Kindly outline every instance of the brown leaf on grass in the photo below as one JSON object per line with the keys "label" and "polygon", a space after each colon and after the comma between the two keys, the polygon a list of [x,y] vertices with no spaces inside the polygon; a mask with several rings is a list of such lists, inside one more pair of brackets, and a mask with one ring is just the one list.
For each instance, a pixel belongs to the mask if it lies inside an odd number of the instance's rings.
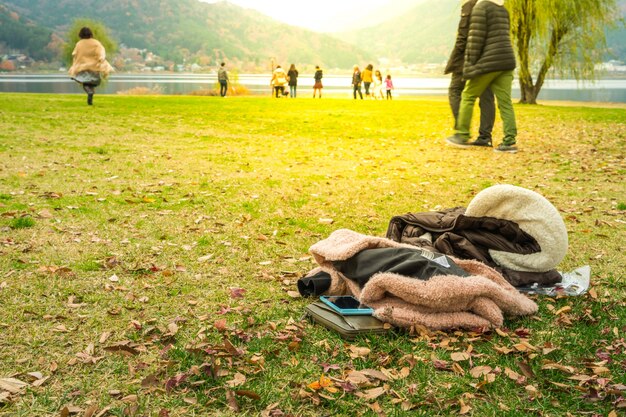
{"label": "brown leaf on grass", "polygon": [[58,325],[51,330],[54,332],[61,333],[65,333],[69,332],[65,325],[61,324]]}
{"label": "brown leaf on grass", "polygon": [[571,306],[565,306],[554,312],[554,315],[561,315],[565,313],[569,312],[573,309],[572,308]]}
{"label": "brown leaf on grass", "polygon": [[99,339],[99,343],[101,344],[105,343],[107,339],[111,336],[112,332],[103,332],[100,337]]}
{"label": "brown leaf on grass", "polygon": [[177,334],[179,329],[178,325],[174,322],[170,323],[167,326],[168,331],[165,336],[173,336]]}
{"label": "brown leaf on grass", "polygon": [[526,379],[525,377],[519,374],[511,369],[507,367],[504,370],[505,375],[512,380],[519,384],[521,384],[525,383]]}
{"label": "brown leaf on grass", "polygon": [[227,321],[224,319],[219,319],[214,322],[214,328],[220,332],[223,332],[227,330]]}
{"label": "brown leaf on grass", "polygon": [[541,369],[546,370],[558,370],[571,374],[577,373],[575,367],[562,365],[554,362],[547,361],[542,365]]}
{"label": "brown leaf on grass", "polygon": [[166,392],[169,392],[180,385],[185,381],[186,381],[189,376],[189,374],[185,373],[181,373],[167,380],[165,384],[165,388]]}
{"label": "brown leaf on grass", "polygon": [[232,287],[228,290],[230,290],[230,297],[234,299],[237,299],[244,298],[244,296],[247,290],[243,288]]}
{"label": "brown leaf on grass", "polygon": [[261,399],[260,395],[252,391],[248,390],[238,390],[234,391],[237,396],[241,396],[249,398],[257,401]]}
{"label": "brown leaf on grass", "polygon": [[0,378],[0,389],[15,394],[21,392],[21,390],[29,385],[29,384],[18,379],[14,378]]}
{"label": "brown leaf on grass", "polygon": [[513,352],[516,350],[507,347],[501,346],[494,346],[494,350],[502,354],[508,354]]}
{"label": "brown leaf on grass", "polygon": [[388,388],[384,386],[383,387],[379,387],[373,388],[362,392],[358,392],[354,394],[362,399],[369,400],[373,400],[379,397],[387,392]]}
{"label": "brown leaf on grass", "polygon": [[101,417],[105,416],[112,407],[111,405],[104,407],[96,416],[93,417]]}
{"label": "brown leaf on grass", "polygon": [[53,218],[53,217],[52,213],[48,210],[47,209],[43,209],[37,213],[38,217],[42,219],[49,219]]}
{"label": "brown leaf on grass", "polygon": [[75,414],[83,413],[85,411],[81,408],[76,406],[66,406],[61,410],[60,414],[62,417],[66,417],[70,415]]}
{"label": "brown leaf on grass", "polygon": [[85,411],[82,417],[91,417],[95,414],[98,409],[98,406],[96,405],[90,405]]}
{"label": "brown leaf on grass", "polygon": [[346,381],[350,383],[358,386],[359,385],[369,384],[370,383],[370,379],[363,373],[359,371],[350,371],[346,376]]}
{"label": "brown leaf on grass", "polygon": [[452,370],[455,374],[460,375],[465,375],[465,371],[458,363],[454,362],[452,365]]}
{"label": "brown leaf on grass", "polygon": [[77,300],[76,296],[72,296],[74,295],[68,297],[68,299],[67,306],[70,308],[80,308],[87,305],[88,304],[84,303],[77,302]]}
{"label": "brown leaf on grass", "polygon": [[475,378],[480,378],[481,376],[489,374],[493,369],[492,367],[488,366],[477,366],[469,370],[471,376]]}
{"label": "brown leaf on grass", "polygon": [[453,352],[450,356],[451,360],[455,362],[459,362],[468,360],[470,359],[470,355],[466,352]]}
{"label": "brown leaf on grass", "polygon": [[226,393],[227,404],[230,409],[234,412],[238,412],[240,411],[240,407],[238,403],[234,392],[230,390],[227,390]]}
{"label": "brown leaf on grass", "polygon": [[460,399],[459,402],[460,409],[459,412],[460,415],[464,415],[469,413],[469,412],[473,409],[462,400],[464,399]]}
{"label": "brown leaf on grass", "polygon": [[244,351],[241,350],[235,347],[225,335],[223,341],[224,350],[229,354],[235,357],[244,355]]}
{"label": "brown leaf on grass", "polygon": [[33,381],[31,385],[34,387],[38,387],[44,384],[50,377],[48,376],[44,377],[43,377],[34,381]]}
{"label": "brown leaf on grass", "polygon": [[140,352],[136,349],[135,348],[128,345],[127,342],[124,342],[105,347],[104,348],[105,351],[114,352],[114,353],[118,353],[129,356],[138,355]]}
{"label": "brown leaf on grass", "polygon": [[353,345],[351,345],[347,347],[349,351],[349,356],[354,359],[361,358],[365,358],[370,354],[371,350],[370,348],[364,347],[360,347]]}
{"label": "brown leaf on grass", "polygon": [[364,369],[360,371],[359,372],[365,375],[374,379],[378,379],[382,381],[389,381],[389,377],[384,373],[380,371],[373,369]]}
{"label": "brown leaf on grass", "polygon": [[156,375],[154,374],[150,374],[144,378],[141,382],[141,387],[146,388],[154,386],[158,386],[160,383]]}
{"label": "brown leaf on grass", "polygon": [[245,384],[247,380],[245,375],[241,374],[242,373],[236,372],[232,380],[228,381],[226,381],[227,385],[231,387],[232,388]]}
{"label": "brown leaf on grass", "polygon": [[529,364],[523,361],[518,361],[518,365],[523,375],[530,379],[536,378]]}

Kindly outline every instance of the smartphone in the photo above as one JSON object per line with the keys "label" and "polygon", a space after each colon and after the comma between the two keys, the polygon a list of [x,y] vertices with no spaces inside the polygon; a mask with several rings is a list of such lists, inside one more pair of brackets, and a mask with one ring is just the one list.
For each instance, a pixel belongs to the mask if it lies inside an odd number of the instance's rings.
{"label": "smartphone", "polygon": [[369,307],[362,305],[359,300],[352,296],[321,296],[320,300],[337,312],[343,315],[373,315],[373,309]]}

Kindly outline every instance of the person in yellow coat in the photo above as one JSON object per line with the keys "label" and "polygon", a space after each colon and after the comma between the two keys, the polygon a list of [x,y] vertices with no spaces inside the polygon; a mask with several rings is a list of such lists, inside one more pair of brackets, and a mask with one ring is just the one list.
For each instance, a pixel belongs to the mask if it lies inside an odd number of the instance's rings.
{"label": "person in yellow coat", "polygon": [[102,78],[106,78],[113,69],[106,59],[106,52],[104,47],[98,40],[94,39],[91,29],[87,27],[82,27],[79,32],[79,39],[72,53],[73,63],[69,70],[69,74],[71,78],[81,84],[84,90],[87,94],[87,104],[92,106],[95,89],[101,82]]}
{"label": "person in yellow coat", "polygon": [[366,98],[370,98],[370,86],[374,80],[373,79],[373,66],[374,65],[370,64],[363,70],[362,75],[362,79],[365,91]]}

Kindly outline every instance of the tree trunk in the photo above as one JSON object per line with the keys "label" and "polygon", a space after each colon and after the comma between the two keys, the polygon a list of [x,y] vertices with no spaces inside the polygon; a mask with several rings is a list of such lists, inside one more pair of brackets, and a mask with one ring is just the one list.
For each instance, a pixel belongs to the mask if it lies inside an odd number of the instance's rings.
{"label": "tree trunk", "polygon": [[537,100],[538,90],[532,83],[528,84],[524,82],[520,78],[520,89],[521,95],[520,104],[537,104]]}
{"label": "tree trunk", "polygon": [[521,11],[516,23],[515,33],[517,40],[519,67],[519,79],[521,95],[520,103],[530,103],[536,101],[536,95],[533,94],[534,88],[533,79],[530,70],[530,49],[531,39],[533,34],[530,28],[534,27],[535,14],[534,3],[528,0],[521,1]]}

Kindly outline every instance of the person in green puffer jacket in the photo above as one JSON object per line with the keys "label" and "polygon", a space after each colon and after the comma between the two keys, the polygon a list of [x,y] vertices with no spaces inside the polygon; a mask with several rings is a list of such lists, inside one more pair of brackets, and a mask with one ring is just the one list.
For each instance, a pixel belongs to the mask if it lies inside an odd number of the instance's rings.
{"label": "person in green puffer jacket", "polygon": [[455,134],[445,140],[451,145],[464,148],[472,146],[468,143],[473,108],[476,100],[488,87],[495,94],[503,123],[504,139],[495,151],[517,153],[516,139],[517,131],[514,109],[512,104],[511,93],[513,78],[513,72],[516,66],[515,56],[510,37],[510,16],[504,5],[504,0],[478,0],[471,14],[469,33],[465,54],[465,60],[463,70],[463,78],[468,80],[462,95],[457,126]]}

